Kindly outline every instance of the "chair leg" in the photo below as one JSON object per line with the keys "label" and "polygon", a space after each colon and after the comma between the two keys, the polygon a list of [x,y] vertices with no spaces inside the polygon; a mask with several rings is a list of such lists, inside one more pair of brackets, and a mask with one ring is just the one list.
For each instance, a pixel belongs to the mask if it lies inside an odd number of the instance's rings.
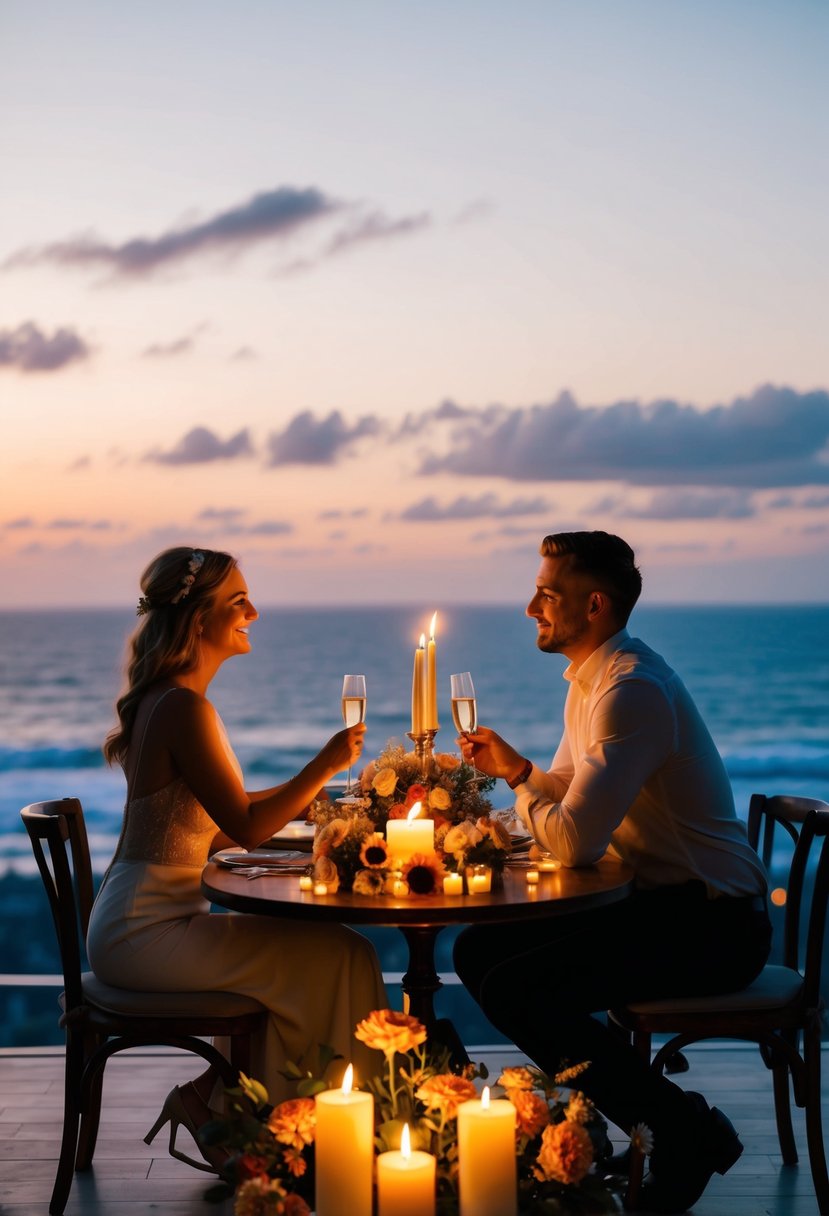
{"label": "chair leg", "polygon": [[50,1216],[62,1216],[70,1193],[74,1173],[80,1114],[80,1083],[83,1064],[83,1042],[81,1037],[67,1029],[65,1068],[64,1101],[64,1115],[60,1154],[49,1209]]}
{"label": "chair leg", "polygon": [[806,1108],[806,1130],[811,1172],[820,1216],[829,1213],[829,1180],[823,1138],[821,1108],[821,1051],[820,1028],[819,1024],[804,1029],[803,1048],[805,1068]]}
{"label": "chair leg", "polygon": [[85,1171],[91,1167],[96,1145],[101,1112],[104,1066],[102,1065],[90,1080],[85,1097],[85,1107],[81,1112],[81,1119],[75,1165],[76,1171]]}
{"label": "chair leg", "polygon": [[790,1074],[788,1065],[778,1061],[772,1065],[773,1092],[777,1133],[784,1165],[793,1165],[798,1163],[798,1154],[792,1124],[790,1098]]}

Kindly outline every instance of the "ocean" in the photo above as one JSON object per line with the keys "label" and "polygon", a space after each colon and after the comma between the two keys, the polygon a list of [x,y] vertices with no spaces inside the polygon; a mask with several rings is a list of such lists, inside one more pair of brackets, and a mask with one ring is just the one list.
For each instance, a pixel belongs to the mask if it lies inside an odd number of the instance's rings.
{"label": "ocean", "polygon": [[[290,778],[340,725],[340,693],[344,672],[364,672],[368,691],[366,759],[378,753],[390,739],[407,740],[413,649],[435,606],[438,610],[439,751],[455,749],[449,704],[449,673],[468,670],[474,676],[480,721],[496,729],[534,760],[547,764],[557,744],[566,684],[561,677],[567,660],[535,650],[535,629],[519,606],[441,608],[432,604],[420,608],[266,609],[251,629],[252,653],[226,662],[210,689],[253,790]],[[745,815],[751,792],[804,794],[829,800],[829,607],[643,607],[636,608],[629,628],[674,665],[696,700],[727,766],[739,814]],[[33,873],[31,851],[17,813],[27,802],[63,796],[79,796],[86,812],[95,869],[101,873],[115,847],[124,795],[123,775],[105,766],[100,744],[113,723],[113,703],[120,687],[125,641],[136,622],[129,610],[0,612],[0,872]],[[493,798],[497,807],[510,806],[509,790],[500,782]]]}

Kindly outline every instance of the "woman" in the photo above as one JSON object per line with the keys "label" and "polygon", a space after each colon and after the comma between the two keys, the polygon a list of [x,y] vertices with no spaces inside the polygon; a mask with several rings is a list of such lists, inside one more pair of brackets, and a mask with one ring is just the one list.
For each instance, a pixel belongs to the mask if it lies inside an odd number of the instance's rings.
{"label": "woman", "polygon": [[[235,559],[222,552],[175,547],[160,554],[143,573],[138,613],[143,619],[131,638],[127,689],[117,702],[118,724],[104,743],[107,761],[121,763],[128,783],[122,834],[92,911],[87,944],[90,965],[101,981],[124,988],[162,991],[227,990],[255,997],[270,1011],[264,1034],[253,1045],[252,1071],[276,1102],[293,1095],[280,1071],[288,1059],[313,1065],[318,1044],[327,1043],[351,1060],[364,1078],[369,1073],[371,1054],[351,1037],[356,1022],[387,1003],[377,960],[369,941],[341,926],[300,925],[252,915],[212,914],[200,891],[200,873],[212,850],[230,845],[257,846],[302,811],[327,781],[360,757],[365,725],[340,730],[298,774],[282,786],[249,794],[219,717],[205,693],[224,660],[250,651],[249,625],[259,617]],[[148,1141],[169,1121],[171,1153],[180,1122],[194,1135],[208,1119],[216,1077],[210,1068],[194,1080],[171,1091]]]}

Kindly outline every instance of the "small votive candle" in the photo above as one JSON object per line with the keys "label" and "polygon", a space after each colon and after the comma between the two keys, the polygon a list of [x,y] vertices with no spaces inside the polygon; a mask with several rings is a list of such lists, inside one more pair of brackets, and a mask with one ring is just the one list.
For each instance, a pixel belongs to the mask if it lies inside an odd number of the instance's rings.
{"label": "small votive candle", "polygon": [[305,891],[313,891],[314,884],[313,879],[310,875],[301,875],[299,879],[299,889]]}
{"label": "small votive candle", "polygon": [[553,872],[558,871],[561,867],[561,863],[550,855],[545,853],[538,861],[537,866],[538,870],[542,872]]}
{"label": "small votive candle", "polygon": [[526,872],[526,883],[533,886],[539,883],[539,869],[531,869]]}
{"label": "small votive candle", "polygon": [[459,873],[450,873],[445,876],[443,880],[443,889],[445,895],[456,896],[463,894],[463,876]]}
{"label": "small votive candle", "polygon": [[472,868],[472,872],[468,877],[468,884],[470,893],[487,893],[491,891],[492,872],[489,867],[482,865],[477,865]]}
{"label": "small votive candle", "polygon": [[402,898],[409,894],[409,886],[403,879],[395,879],[392,889],[393,897]]}
{"label": "small votive candle", "polygon": [[313,887],[313,894],[316,896],[323,896],[328,894],[328,888],[326,884],[322,882],[316,882]]}

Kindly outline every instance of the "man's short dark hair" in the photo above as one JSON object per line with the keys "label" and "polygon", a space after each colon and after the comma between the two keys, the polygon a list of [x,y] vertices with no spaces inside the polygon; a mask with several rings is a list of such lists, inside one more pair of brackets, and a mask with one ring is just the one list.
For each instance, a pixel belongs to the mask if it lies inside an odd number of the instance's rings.
{"label": "man's short dark hair", "polygon": [[571,556],[572,568],[595,579],[597,588],[605,592],[610,598],[621,626],[625,625],[641,592],[642,580],[632,548],[619,537],[599,530],[550,534],[541,541],[540,550],[542,556]]}

